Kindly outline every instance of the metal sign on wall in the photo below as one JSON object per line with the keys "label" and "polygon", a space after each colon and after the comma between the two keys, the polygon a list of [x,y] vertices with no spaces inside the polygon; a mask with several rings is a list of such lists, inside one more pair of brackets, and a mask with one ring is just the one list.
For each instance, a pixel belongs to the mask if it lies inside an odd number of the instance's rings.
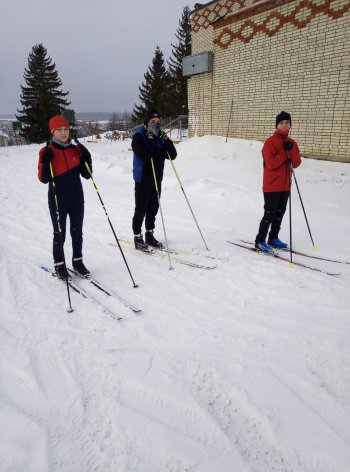
{"label": "metal sign on wall", "polygon": [[206,52],[203,52],[195,55],[187,56],[183,58],[182,66],[182,70],[183,76],[190,76],[205,73],[212,72],[213,68],[213,54],[210,50]]}

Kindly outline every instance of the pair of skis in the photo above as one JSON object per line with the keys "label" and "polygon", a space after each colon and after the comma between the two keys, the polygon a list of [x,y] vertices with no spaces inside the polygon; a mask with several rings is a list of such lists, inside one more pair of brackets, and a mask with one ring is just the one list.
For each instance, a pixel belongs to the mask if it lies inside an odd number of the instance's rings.
{"label": "pair of skis", "polygon": [[[290,263],[290,259],[284,256],[276,250],[270,253],[264,252],[256,248],[254,244],[248,241],[240,240],[240,242],[226,241],[231,244],[245,249],[253,252],[260,253],[264,255],[278,259],[282,261]],[[342,274],[338,273],[329,272],[325,270],[297,261],[293,261],[293,265],[329,275],[332,276],[338,276]],[[312,255],[299,251],[293,250],[292,252],[297,255],[310,258],[326,261],[339,263],[350,264],[344,261],[339,261],[319,256]],[[286,252],[285,250],[281,252]]]}
{"label": "pair of skis", "polygon": [[[194,268],[200,269],[209,270],[213,269],[217,267],[216,263],[212,264],[195,261],[189,259],[188,256],[193,255],[189,252],[176,250],[177,249],[169,249],[169,253],[172,255],[171,260],[177,263],[185,265]],[[146,251],[139,250],[135,249],[133,241],[129,240],[120,240],[124,250],[131,252],[135,252],[146,255],[149,255],[160,258],[165,259],[169,256],[165,248],[157,248],[153,247]],[[117,248],[117,244],[111,241],[110,245]],[[214,257],[204,255],[208,259],[215,259]]]}
{"label": "pair of skis", "polygon": [[[71,269],[68,269],[71,274],[85,280],[99,290],[103,292],[106,296],[111,297],[135,313],[138,313],[142,311],[140,308],[136,307],[123,297],[100,282],[91,275],[84,277],[80,276],[77,272]],[[95,305],[101,307],[102,311],[107,314],[114,319],[119,320],[123,319],[118,315],[116,314],[106,306],[98,299],[79,284],[77,282],[76,277],[70,277],[68,280],[69,285],[72,290],[91,302]],[[45,265],[41,264],[40,266],[44,271],[53,276],[57,277],[55,271]]]}
{"label": "pair of skis", "polygon": [[[292,249],[292,253],[294,254],[309,258],[336,263],[342,264],[346,264],[350,265],[350,262],[345,261],[341,261],[333,259],[315,255],[307,254],[307,253]],[[250,245],[253,245],[254,243],[250,241],[240,240],[240,242]],[[290,251],[288,248],[286,249],[281,250],[281,251],[289,253]]]}

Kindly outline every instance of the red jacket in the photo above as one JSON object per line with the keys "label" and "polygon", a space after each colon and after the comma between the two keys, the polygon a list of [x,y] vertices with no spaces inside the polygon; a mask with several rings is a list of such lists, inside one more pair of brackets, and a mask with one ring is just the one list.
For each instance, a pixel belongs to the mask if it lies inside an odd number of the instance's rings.
{"label": "red jacket", "polygon": [[289,191],[291,185],[292,173],[289,164],[287,154],[283,147],[284,143],[288,141],[293,143],[293,148],[288,153],[293,168],[297,168],[301,163],[301,158],[299,149],[297,143],[286,135],[277,130],[266,140],[262,149],[262,154],[264,159],[263,192],[272,192]]}
{"label": "red jacket", "polygon": [[[50,144],[49,147],[53,152],[54,156],[52,160],[51,160],[54,176],[57,177],[67,172],[76,167],[80,166],[81,160],[79,151],[77,146],[72,145],[65,147],[53,144]],[[38,173],[38,177],[41,182],[46,183],[52,178],[48,172],[49,167],[45,168],[42,162],[42,156],[45,151],[46,147],[44,147],[39,151]]]}
{"label": "red jacket", "polygon": [[[38,172],[38,178],[44,184],[49,183],[48,196],[50,205],[54,203],[55,193],[61,205],[68,205],[75,202],[80,202],[84,200],[83,189],[80,176],[89,179],[90,175],[85,165],[84,159],[81,159],[79,147],[71,144],[67,147],[62,146],[57,143],[51,143],[49,146],[54,155],[51,162],[54,175],[55,187],[53,187],[49,163],[42,162],[42,158],[45,151],[45,147],[41,149],[39,153]],[[91,157],[85,159],[92,171]]]}

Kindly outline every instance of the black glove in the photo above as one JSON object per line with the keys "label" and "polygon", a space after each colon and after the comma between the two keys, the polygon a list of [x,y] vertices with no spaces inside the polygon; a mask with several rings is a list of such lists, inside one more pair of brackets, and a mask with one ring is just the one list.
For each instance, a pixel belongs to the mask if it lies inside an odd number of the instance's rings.
{"label": "black glove", "polygon": [[46,164],[50,164],[51,161],[54,156],[54,154],[50,147],[46,147],[44,152],[42,156],[42,163]]}
{"label": "black glove", "polygon": [[163,129],[160,129],[158,136],[163,142],[164,142],[169,139],[166,133]]}
{"label": "black glove", "polygon": [[293,142],[289,141],[285,141],[283,146],[285,151],[290,151],[293,147]]}
{"label": "black glove", "polygon": [[79,147],[80,154],[83,160],[86,161],[91,161],[91,155],[87,148],[80,143],[79,143],[78,147]]}

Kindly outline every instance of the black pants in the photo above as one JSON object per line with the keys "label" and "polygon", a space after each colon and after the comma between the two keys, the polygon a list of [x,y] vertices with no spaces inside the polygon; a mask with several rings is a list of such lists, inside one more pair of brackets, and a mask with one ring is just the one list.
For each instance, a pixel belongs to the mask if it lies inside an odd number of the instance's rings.
{"label": "black pants", "polygon": [[260,223],[259,230],[255,242],[257,243],[261,242],[265,242],[269,231],[269,241],[277,238],[280,230],[283,217],[286,210],[287,205],[290,194],[290,191],[283,191],[281,192],[264,192],[264,215]]}
{"label": "black pants", "polygon": [[[70,232],[72,240],[72,255],[73,259],[82,258],[82,251],[83,237],[82,232],[84,213],[84,200],[79,200],[73,204],[65,205],[59,203],[59,213],[60,225],[62,233],[62,242],[64,245],[66,233],[66,227],[67,215],[70,219]],[[49,206],[54,232],[53,235],[53,255],[54,263],[63,262],[63,256],[61,248],[59,232],[57,220],[56,207],[54,203],[50,201]]]}
{"label": "black pants", "polygon": [[[135,209],[132,224],[133,234],[140,234],[144,218],[145,218],[145,226],[146,230],[153,230],[155,227],[155,220],[159,207],[157,192],[154,183],[151,184],[142,182],[140,183],[135,182]],[[161,193],[161,182],[158,182],[159,197]]]}

